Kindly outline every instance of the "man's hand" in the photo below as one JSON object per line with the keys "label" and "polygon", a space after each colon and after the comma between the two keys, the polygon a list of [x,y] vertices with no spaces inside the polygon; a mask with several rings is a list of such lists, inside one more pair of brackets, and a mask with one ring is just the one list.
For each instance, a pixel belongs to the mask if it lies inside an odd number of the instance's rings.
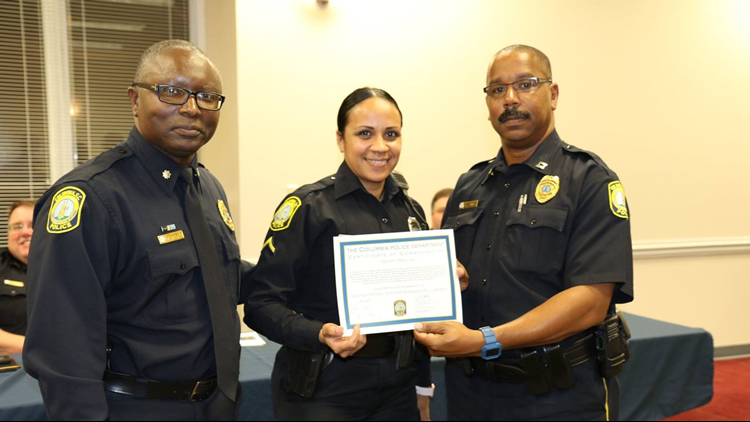
{"label": "man's hand", "polygon": [[439,356],[452,358],[474,356],[481,356],[481,350],[485,343],[483,334],[478,330],[471,330],[459,322],[453,321],[429,323],[419,323],[415,324],[414,336],[416,340],[425,345],[429,350],[432,356]]}
{"label": "man's hand", "polygon": [[319,334],[319,341],[325,344],[335,353],[344,358],[352,356],[366,344],[366,335],[360,335],[360,327],[358,323],[355,327],[352,336],[343,338],[344,328],[332,323],[327,323],[322,328]]}
{"label": "man's hand", "polygon": [[461,291],[465,291],[468,288],[469,284],[469,275],[467,271],[463,265],[461,263],[457,261],[457,274],[459,278],[460,286]]}

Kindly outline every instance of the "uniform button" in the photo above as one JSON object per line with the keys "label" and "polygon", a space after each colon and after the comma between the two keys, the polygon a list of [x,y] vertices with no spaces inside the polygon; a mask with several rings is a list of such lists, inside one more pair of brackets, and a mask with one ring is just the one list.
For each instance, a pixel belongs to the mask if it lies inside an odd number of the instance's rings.
{"label": "uniform button", "polygon": [[485,279],[483,279],[482,282],[483,285],[486,285],[487,284],[487,280]]}
{"label": "uniform button", "polygon": [[510,188],[511,186],[511,184],[510,183],[507,183],[504,185],[506,188]]}
{"label": "uniform button", "polygon": [[500,217],[500,213],[499,211],[495,211],[494,214],[494,216],[498,217],[499,215]]}
{"label": "uniform button", "polygon": [[458,228],[460,226],[460,222],[457,222],[454,226],[454,228]]}
{"label": "uniform button", "polygon": [[186,264],[185,262],[181,262],[180,267],[181,269],[185,269],[186,268]]}
{"label": "uniform button", "polygon": [[120,152],[122,154],[126,154],[127,152],[127,150],[123,149],[121,149]]}
{"label": "uniform button", "polygon": [[487,245],[487,250],[490,250],[492,247],[492,245],[490,244]]}
{"label": "uniform button", "polygon": [[531,225],[535,225],[537,222],[537,220],[535,219],[531,220],[530,223]]}
{"label": "uniform button", "polygon": [[386,218],[383,218],[381,221],[385,224],[386,224],[390,221]]}

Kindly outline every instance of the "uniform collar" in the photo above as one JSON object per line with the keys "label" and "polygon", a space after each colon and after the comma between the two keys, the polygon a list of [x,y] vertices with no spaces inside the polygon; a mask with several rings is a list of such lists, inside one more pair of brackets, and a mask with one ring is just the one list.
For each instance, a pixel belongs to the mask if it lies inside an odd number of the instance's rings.
{"label": "uniform collar", "polygon": [[[147,141],[134,125],[126,143],[133,151],[142,163],[153,180],[170,196],[173,191],[182,167],[171,158]],[[198,174],[197,154],[190,166],[193,170],[193,174]]]}
{"label": "uniform collar", "polygon": [[[335,176],[334,191],[336,199],[338,199],[357,190],[361,190],[370,195],[363,186],[360,180],[353,172],[345,161],[344,161],[339,168]],[[385,185],[383,202],[386,203],[400,191],[400,189],[393,181],[391,177],[387,177]]]}
{"label": "uniform collar", "polygon": [[[542,174],[547,175],[551,174],[553,160],[561,148],[563,144],[555,128],[541,144],[530,158],[521,165],[525,165]],[[508,169],[503,152],[501,147],[496,158],[490,162],[482,182],[483,185],[492,174],[496,171],[506,173]]]}
{"label": "uniform collar", "polygon": [[25,272],[27,271],[27,265],[17,259],[10,253],[9,249],[5,248],[0,253],[0,262],[7,263],[11,266],[21,270]]}

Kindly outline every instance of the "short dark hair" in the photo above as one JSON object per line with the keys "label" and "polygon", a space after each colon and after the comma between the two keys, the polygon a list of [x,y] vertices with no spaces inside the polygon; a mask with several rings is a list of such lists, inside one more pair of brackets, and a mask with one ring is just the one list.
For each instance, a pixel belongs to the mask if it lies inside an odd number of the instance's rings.
{"label": "short dark hair", "polygon": [[19,200],[21,201],[16,201],[11,204],[9,208],[8,216],[8,220],[10,217],[15,210],[20,207],[25,206],[31,207],[32,209],[36,206],[36,201],[30,200]]}
{"label": "short dark hair", "polygon": [[142,79],[148,70],[148,67],[154,58],[166,52],[179,49],[189,51],[200,55],[206,58],[208,58],[204,52],[189,41],[177,39],[171,39],[158,42],[152,45],[145,50],[141,56],[135,73],[134,80],[136,82],[147,82],[142,80]]}
{"label": "short dark hair", "polygon": [[345,127],[348,121],[348,114],[350,110],[360,103],[370,98],[375,97],[382,98],[392,103],[398,111],[403,125],[403,116],[399,107],[395,99],[386,91],[378,88],[364,87],[355,90],[346,97],[342,103],[338,112],[337,121],[337,127],[339,132],[343,135]]}
{"label": "short dark hair", "polygon": [[535,55],[541,61],[542,67],[542,71],[545,73],[544,78],[552,78],[552,73],[551,64],[549,58],[541,51],[533,47],[527,45],[519,44],[508,46],[502,49],[495,54],[495,57],[507,52],[514,51],[526,51],[531,53]]}
{"label": "short dark hair", "polygon": [[433,198],[431,206],[431,210],[435,211],[434,210],[435,204],[439,199],[446,197],[450,197],[454,189],[450,188],[446,188],[437,192]]}

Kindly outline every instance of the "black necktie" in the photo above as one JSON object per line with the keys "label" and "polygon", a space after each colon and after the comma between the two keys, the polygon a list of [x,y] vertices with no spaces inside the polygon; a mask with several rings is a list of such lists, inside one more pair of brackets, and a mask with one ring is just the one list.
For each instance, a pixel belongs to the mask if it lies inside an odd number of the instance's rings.
{"label": "black necktie", "polygon": [[202,208],[199,194],[193,182],[193,169],[189,167],[181,170],[180,177],[185,183],[185,204],[187,219],[197,252],[207,297],[212,324],[218,383],[218,388],[233,401],[235,400],[239,374],[239,348],[235,324],[236,310],[223,279],[220,263],[214,245],[214,239],[210,232],[208,224]]}

